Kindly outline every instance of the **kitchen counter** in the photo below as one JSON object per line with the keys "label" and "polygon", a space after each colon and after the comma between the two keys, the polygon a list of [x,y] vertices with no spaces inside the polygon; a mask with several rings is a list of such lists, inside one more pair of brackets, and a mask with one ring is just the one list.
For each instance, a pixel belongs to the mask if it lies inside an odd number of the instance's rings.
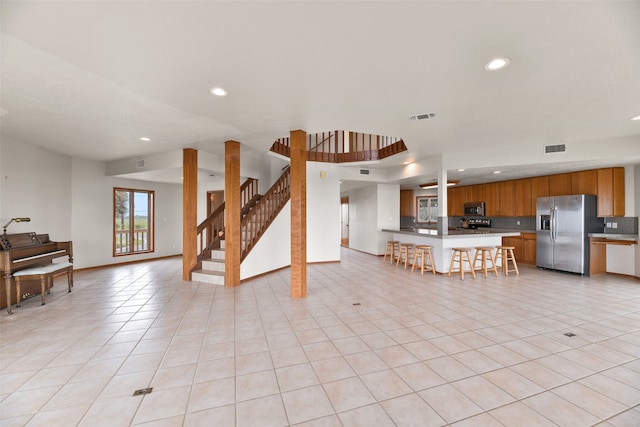
{"label": "kitchen counter", "polygon": [[452,248],[457,247],[468,247],[472,249],[479,246],[486,246],[493,247],[502,245],[502,237],[521,236],[521,231],[488,229],[473,230],[469,229],[455,229],[447,231],[450,234],[439,235],[437,230],[433,229],[411,228],[412,229],[383,229],[382,232],[387,235],[387,240],[395,240],[405,243],[419,244],[432,246],[432,251],[436,272],[444,274],[448,273],[452,255]]}
{"label": "kitchen counter", "polygon": [[616,240],[625,240],[638,241],[640,237],[636,234],[626,234],[606,233],[591,233],[587,236],[594,238],[598,238]]}

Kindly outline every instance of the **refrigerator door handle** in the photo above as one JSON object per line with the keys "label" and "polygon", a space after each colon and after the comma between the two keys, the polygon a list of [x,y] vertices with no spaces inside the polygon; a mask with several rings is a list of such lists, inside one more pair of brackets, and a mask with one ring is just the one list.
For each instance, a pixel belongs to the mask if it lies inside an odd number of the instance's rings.
{"label": "refrigerator door handle", "polygon": [[550,241],[552,244],[553,240],[553,234],[554,214],[554,210],[552,206],[551,208],[549,208],[550,217],[549,226],[549,233]]}
{"label": "refrigerator door handle", "polygon": [[556,207],[554,207],[553,219],[553,223],[552,227],[553,231],[553,240],[556,241],[557,241],[558,236],[557,223],[557,218],[558,208]]}

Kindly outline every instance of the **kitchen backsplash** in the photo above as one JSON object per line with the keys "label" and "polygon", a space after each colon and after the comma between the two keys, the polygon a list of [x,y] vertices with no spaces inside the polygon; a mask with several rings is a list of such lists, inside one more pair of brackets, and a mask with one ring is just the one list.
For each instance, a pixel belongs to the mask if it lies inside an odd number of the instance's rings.
{"label": "kitchen backsplash", "polygon": [[414,228],[416,225],[415,221],[415,217],[411,216],[400,216],[400,228]]}
{"label": "kitchen backsplash", "polygon": [[[530,231],[536,231],[536,226],[535,217],[485,217],[491,220],[491,227],[499,229],[521,230]],[[463,217],[459,217],[448,217],[449,223],[449,228],[461,227]],[[472,217],[475,218],[486,218],[484,217]]]}
{"label": "kitchen backsplash", "polygon": [[602,218],[605,225],[604,232],[611,234],[633,234],[637,235],[639,230],[638,227],[638,217],[610,217],[606,218]]}

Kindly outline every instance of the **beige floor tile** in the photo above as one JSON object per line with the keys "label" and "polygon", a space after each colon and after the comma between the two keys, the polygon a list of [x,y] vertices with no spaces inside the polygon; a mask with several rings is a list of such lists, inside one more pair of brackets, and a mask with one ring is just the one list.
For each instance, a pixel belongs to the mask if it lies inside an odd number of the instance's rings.
{"label": "beige floor tile", "polygon": [[448,423],[452,423],[472,416],[483,412],[483,409],[450,384],[446,384],[422,391],[418,393],[423,400],[431,407]]}
{"label": "beige floor tile", "polygon": [[340,356],[340,353],[335,346],[331,341],[320,342],[311,344],[303,345],[303,349],[307,355],[307,358],[311,361],[316,361],[335,357]]}
{"label": "beige floor tile", "polygon": [[586,386],[579,382],[574,382],[559,387],[552,390],[553,393],[568,401],[601,419],[605,419],[628,408],[626,406]]}
{"label": "beige floor tile", "polygon": [[452,357],[472,370],[476,373],[479,374],[502,368],[503,365],[475,350],[472,350],[452,355]]}
{"label": "beige floor tile", "polygon": [[[452,424],[452,427],[501,427],[505,425],[498,421],[493,417],[486,412],[485,413],[479,414],[463,420]],[[526,425],[525,423],[521,425]]]}
{"label": "beige floor tile", "polygon": [[393,339],[383,332],[374,332],[374,333],[362,335],[360,337],[370,349],[375,350],[393,346],[396,346],[397,344]]}
{"label": "beige floor tile", "polygon": [[32,426],[65,426],[77,425],[81,418],[83,417],[90,405],[89,403],[84,403],[71,406],[61,407],[57,409],[46,410],[44,408],[36,414],[30,419],[27,425]]}
{"label": "beige floor tile", "polygon": [[365,351],[365,352],[347,355],[344,358],[358,375],[361,375],[386,369],[389,367],[374,351]]}
{"label": "beige floor tile", "polygon": [[296,424],[323,417],[333,414],[334,410],[321,385],[317,385],[291,391],[283,392],[282,396],[289,423]]}
{"label": "beige floor tile", "polygon": [[341,412],[368,405],[377,401],[358,377],[352,377],[329,383],[323,385],[324,389],[336,412]]}
{"label": "beige floor tile", "polygon": [[551,389],[571,381],[571,380],[552,370],[534,361],[526,362],[508,367],[513,371],[521,375],[545,389]]}
{"label": "beige floor tile", "polygon": [[61,386],[51,386],[23,391],[17,391],[5,397],[0,403],[0,419],[10,418],[23,415],[34,414],[45,405],[48,400],[60,390]]}
{"label": "beige floor tile", "polygon": [[42,369],[35,374],[21,386],[18,389],[18,391],[24,391],[53,386],[60,386],[66,384],[76,373],[82,369],[83,365],[76,365],[60,366]]}
{"label": "beige floor tile", "polygon": [[393,368],[396,367],[413,363],[420,361],[416,357],[403,347],[399,345],[394,345],[396,346],[387,347],[376,350],[376,354],[389,366]]}
{"label": "beige floor tile", "polygon": [[272,395],[237,403],[236,406],[236,427],[252,427],[256,426],[273,427],[281,427],[289,424],[286,415],[282,399],[279,394]]}
{"label": "beige floor tile", "polygon": [[636,371],[632,369],[627,368],[626,366],[622,365],[602,372],[602,374],[635,388],[640,390],[640,371]]}
{"label": "beige floor tile", "polygon": [[255,353],[240,355],[236,355],[236,375],[242,375],[260,371],[269,370],[273,370],[273,364],[270,352],[261,352],[259,353]]}
{"label": "beige floor tile", "polygon": [[640,410],[637,406],[636,408],[626,411],[607,420],[607,424],[613,427],[635,427],[640,425]]}
{"label": "beige floor tile", "polygon": [[295,346],[271,351],[271,358],[273,362],[273,366],[277,368],[288,366],[295,365],[308,362],[306,354],[301,346]]}
{"label": "beige floor tile", "polygon": [[504,368],[496,371],[488,372],[481,376],[496,385],[511,395],[518,399],[524,399],[524,398],[544,391],[545,389],[532,381],[508,368]]}
{"label": "beige floor tile", "polygon": [[404,344],[403,343],[403,347],[416,357],[417,359],[422,361],[439,357],[447,355],[444,352],[430,342],[423,340],[417,341]]}
{"label": "beige floor tile", "polygon": [[324,417],[313,420],[306,422],[295,424],[295,427],[343,427],[343,426],[339,419],[337,415],[333,415]]}
{"label": "beige floor tile", "polygon": [[353,427],[368,427],[372,426],[381,427],[392,427],[396,425],[393,422],[381,407],[377,404],[373,404],[371,405],[339,413],[338,415],[343,425]]}
{"label": "beige floor tile", "polygon": [[204,382],[229,377],[235,376],[235,362],[234,358],[223,358],[199,363],[198,362],[194,379],[194,383]]}
{"label": "beige floor tile", "polygon": [[171,367],[158,369],[154,377],[151,382],[151,386],[157,389],[165,389],[182,386],[189,385],[194,382],[194,376],[196,372],[197,366],[194,362],[194,364]]}
{"label": "beige floor tile", "polygon": [[212,427],[224,427],[233,426],[236,424],[235,413],[236,412],[235,405],[228,405],[200,411],[199,411],[186,414],[184,422],[184,427],[199,427],[203,426]]}
{"label": "beige floor tile", "polygon": [[563,426],[591,425],[597,422],[599,418],[588,412],[576,406],[572,403],[551,392],[545,392],[526,399],[522,401],[528,407],[547,418],[558,425]]}
{"label": "beige floor tile", "polygon": [[274,394],[279,393],[279,390],[274,370],[269,370],[236,377],[236,401],[239,402],[251,399],[254,399]]}
{"label": "beige floor tile", "polygon": [[342,355],[346,355],[358,353],[363,352],[369,350],[369,348],[359,337],[353,336],[355,337],[351,337],[333,340],[334,344],[338,350]]}
{"label": "beige floor tile", "polygon": [[393,369],[414,391],[419,391],[424,389],[441,385],[447,382],[434,371],[421,362],[413,364],[405,365]]}
{"label": "beige floor tile", "polygon": [[314,386],[320,383],[313,368],[310,363],[303,363],[305,364],[294,365],[276,369],[276,374],[280,390],[284,392],[306,387]]}
{"label": "beige floor tile", "polygon": [[489,414],[505,426],[547,427],[556,427],[557,425],[533,409],[525,405],[521,402],[515,402],[490,411]]}
{"label": "beige floor tile", "polygon": [[395,425],[400,426],[433,427],[445,425],[445,421],[421,398],[415,393],[405,395],[379,403],[391,418]]}
{"label": "beige floor tile", "polygon": [[114,399],[102,399],[93,403],[78,425],[84,427],[91,427],[95,426],[100,427],[125,426],[130,425],[138,408],[142,401],[143,396],[135,397],[128,396]]}
{"label": "beige floor tile", "polygon": [[231,405],[235,403],[235,382],[234,378],[225,378],[223,379],[194,384],[192,387],[189,400],[187,410],[190,413],[223,406]]}
{"label": "beige floor tile", "polygon": [[356,374],[347,361],[342,357],[337,357],[335,358],[325,359],[317,361],[311,362],[311,364],[318,378],[321,383],[326,383],[350,377],[356,376]]}
{"label": "beige floor tile", "polygon": [[476,376],[450,383],[457,389],[470,399],[477,405],[486,411],[511,403],[515,400],[514,397],[504,391],[489,381],[480,376]]}
{"label": "beige floor tile", "polygon": [[387,370],[361,375],[360,378],[378,401],[382,401],[411,393],[413,390],[392,370]]}
{"label": "beige floor tile", "polygon": [[459,380],[468,377],[476,375],[476,373],[449,355],[444,357],[438,358],[425,361],[424,364],[448,382]]}
{"label": "beige floor tile", "polygon": [[103,390],[106,384],[110,381],[110,377],[86,381],[66,384],[46,403],[42,409],[44,411],[48,411],[66,407],[87,404],[87,408]]}

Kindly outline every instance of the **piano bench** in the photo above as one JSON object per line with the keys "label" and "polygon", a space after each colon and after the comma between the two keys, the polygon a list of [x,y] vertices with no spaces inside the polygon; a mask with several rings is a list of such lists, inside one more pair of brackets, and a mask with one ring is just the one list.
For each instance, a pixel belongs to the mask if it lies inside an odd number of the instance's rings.
{"label": "piano bench", "polygon": [[20,307],[21,297],[21,281],[25,280],[40,280],[41,286],[41,291],[42,305],[45,305],[45,292],[50,294],[50,289],[53,284],[53,278],[55,274],[67,272],[68,290],[70,293],[73,286],[73,264],[69,262],[64,262],[62,263],[54,263],[42,266],[20,270],[13,273],[13,277],[15,278],[17,297],[17,302],[16,307]]}

